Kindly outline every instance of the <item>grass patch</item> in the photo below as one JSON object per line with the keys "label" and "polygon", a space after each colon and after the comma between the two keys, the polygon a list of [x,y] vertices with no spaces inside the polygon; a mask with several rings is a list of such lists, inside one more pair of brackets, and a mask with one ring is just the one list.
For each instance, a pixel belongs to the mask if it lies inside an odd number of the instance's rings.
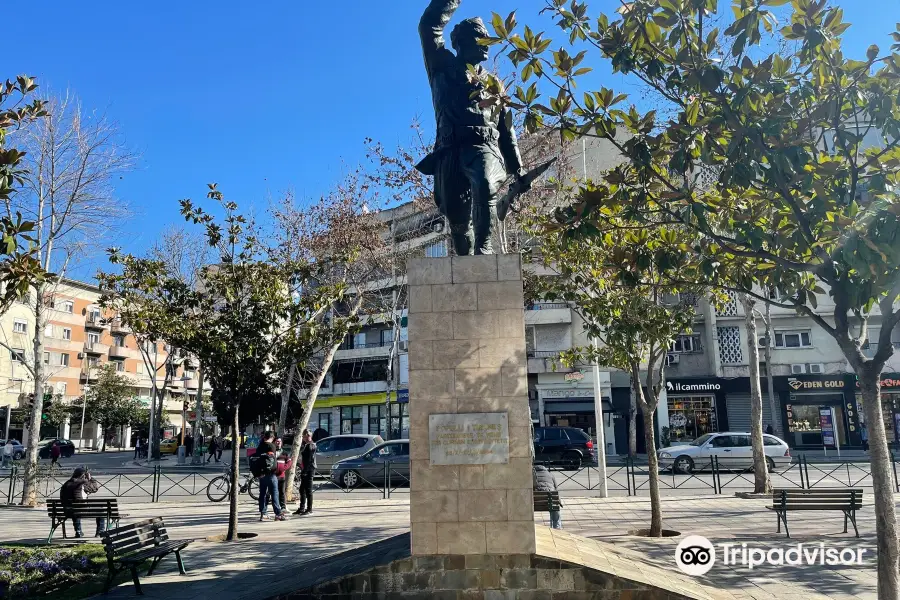
{"label": "grass patch", "polygon": [[[102,592],[107,573],[107,560],[101,544],[82,544],[72,547],[32,546],[0,546],[0,599],[54,598],[54,600],[78,600]],[[114,584],[130,578],[127,574],[120,573]]]}

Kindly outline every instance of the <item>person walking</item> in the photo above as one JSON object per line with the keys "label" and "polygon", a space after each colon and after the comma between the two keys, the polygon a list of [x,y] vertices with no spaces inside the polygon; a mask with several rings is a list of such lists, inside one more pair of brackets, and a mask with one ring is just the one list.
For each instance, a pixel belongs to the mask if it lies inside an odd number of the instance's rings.
{"label": "person walking", "polygon": [[[95,493],[99,490],[100,484],[91,477],[89,472],[83,466],[74,470],[72,477],[64,483],[60,490],[60,499],[62,503],[64,512],[72,520],[75,531],[75,539],[84,537],[80,518],[75,518],[71,509],[75,501],[87,499],[88,494]],[[99,537],[100,533],[106,529],[106,519],[99,516],[96,520],[96,528],[95,537]]]}
{"label": "person walking", "polygon": [[317,467],[316,457],[317,447],[313,441],[309,430],[305,429],[302,434],[302,446],[300,454],[301,458],[300,470],[300,493],[299,506],[295,514],[300,515],[308,515],[313,513],[313,492],[312,490],[313,480]]}
{"label": "person walking", "polygon": [[[206,462],[209,463],[209,461],[215,457],[218,447],[218,438],[215,436],[211,436],[209,443],[208,450],[208,457]],[[215,460],[218,462],[218,459]]]}
{"label": "person walking", "polygon": [[139,435],[136,439],[135,443],[134,452],[134,460],[136,460],[140,457],[141,453],[141,438]]}
{"label": "person walking", "polygon": [[765,433],[770,435],[774,435],[774,429],[771,423],[769,423],[766,428],[765,431]]}
{"label": "person walking", "polygon": [[51,467],[58,466],[58,462],[61,454],[61,449],[58,441],[54,441],[50,449]]}
{"label": "person walking", "polygon": [[186,450],[186,456],[189,457],[193,455],[193,446],[194,442],[192,434],[187,434],[184,441]]}
{"label": "person walking", "polygon": [[[542,465],[537,465],[533,467],[533,490],[535,494],[540,493],[553,492],[557,491],[557,485],[555,479],[548,469]],[[561,516],[559,510],[550,510],[551,529],[562,529],[561,524]]]}
{"label": "person walking", "polygon": [[860,433],[862,443],[864,451],[867,452],[869,451],[868,434],[867,428],[864,423],[861,428]]}
{"label": "person walking", "polygon": [[275,520],[280,521],[285,520],[279,500],[278,493],[276,449],[274,443],[274,432],[266,431],[263,435],[263,440],[256,449],[253,458],[254,462],[263,463],[259,469],[259,503],[260,521],[270,520],[268,516],[268,504],[270,495],[275,514]]}
{"label": "person walking", "polygon": [[12,440],[7,440],[3,447],[2,458],[2,463],[4,468],[11,468],[11,464],[13,460],[14,454],[14,448]]}
{"label": "person walking", "polygon": [[276,460],[276,473],[279,500],[286,511],[286,490],[285,486],[286,478],[286,473],[289,472],[293,464],[292,460],[289,455],[283,447],[283,441],[280,437],[275,440]]}

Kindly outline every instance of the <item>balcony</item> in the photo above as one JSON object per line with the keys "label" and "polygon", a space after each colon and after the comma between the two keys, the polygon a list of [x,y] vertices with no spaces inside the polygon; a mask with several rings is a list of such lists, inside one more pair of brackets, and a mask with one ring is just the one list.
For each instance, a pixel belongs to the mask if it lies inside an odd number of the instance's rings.
{"label": "balcony", "polygon": [[85,328],[90,329],[103,329],[107,326],[103,322],[102,317],[96,313],[88,312],[85,318]]}
{"label": "balcony", "polygon": [[112,333],[117,333],[126,334],[130,332],[128,328],[124,326],[121,319],[115,317],[110,324],[110,328]]}
{"label": "balcony", "polygon": [[566,303],[559,303],[539,302],[526,306],[525,317],[525,325],[558,324],[567,324],[572,322],[571,309]]}
{"label": "balcony", "polygon": [[84,352],[87,354],[98,355],[102,355],[107,354],[111,351],[109,345],[96,342],[86,341],[84,345]]}
{"label": "balcony", "polygon": [[99,366],[93,366],[91,367],[87,367],[81,371],[80,376],[80,380],[83,382],[94,382],[98,380],[100,375],[100,370]]}
{"label": "balcony", "polygon": [[182,380],[182,382],[188,390],[196,390],[199,385],[199,380],[195,376],[190,379],[186,380]]}
{"label": "balcony", "polygon": [[131,350],[126,347],[113,345],[109,349],[109,358],[117,358],[121,359],[132,358],[135,351]]}
{"label": "balcony", "polygon": [[332,395],[337,395],[357,393],[366,393],[385,392],[387,389],[387,381],[367,381],[365,382],[341,383],[334,383],[331,390]]}
{"label": "balcony", "polygon": [[575,369],[564,366],[559,360],[559,356],[563,349],[550,351],[543,350],[537,351],[531,350],[527,351],[527,358],[528,372],[533,374],[538,373],[569,373],[574,371]]}
{"label": "balcony", "polygon": [[345,344],[340,347],[336,354],[335,359],[345,360],[354,359],[377,358],[387,358],[390,354],[391,346],[391,342],[377,342],[352,346]]}

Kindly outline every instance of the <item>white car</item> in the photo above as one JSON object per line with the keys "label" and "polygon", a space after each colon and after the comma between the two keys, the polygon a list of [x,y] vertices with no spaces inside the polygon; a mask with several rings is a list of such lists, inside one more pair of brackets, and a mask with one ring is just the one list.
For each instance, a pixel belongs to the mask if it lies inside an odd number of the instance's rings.
{"label": "white car", "polygon": [[[682,473],[690,473],[696,470],[711,470],[713,457],[717,457],[718,468],[723,470],[753,468],[753,456],[750,432],[722,432],[706,434],[685,445],[678,445],[660,449],[657,454],[660,468]],[[788,445],[782,440],[772,435],[764,434],[764,449],[770,472],[785,468],[790,465],[792,460]]]}

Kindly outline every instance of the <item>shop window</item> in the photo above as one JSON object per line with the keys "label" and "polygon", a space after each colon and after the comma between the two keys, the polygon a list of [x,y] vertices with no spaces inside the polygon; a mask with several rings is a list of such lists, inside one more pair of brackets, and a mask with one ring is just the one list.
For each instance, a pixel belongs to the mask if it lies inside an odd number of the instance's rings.
{"label": "shop window", "polygon": [[341,434],[363,433],[362,423],[363,407],[359,406],[353,407],[341,407],[340,411],[341,421]]}
{"label": "shop window", "polygon": [[776,348],[801,348],[812,347],[810,330],[784,330],[782,331],[776,331],[774,335]]}
{"label": "shop window", "polygon": [[409,428],[409,405],[406,403],[391,403],[391,439],[399,439],[408,434]]}
{"label": "shop window", "polygon": [[318,428],[325,430],[330,436],[331,430],[331,416],[330,412],[328,413],[320,413],[318,416]]}
{"label": "shop window", "polygon": [[369,405],[369,416],[368,433],[371,435],[382,435],[386,428],[386,422],[384,406],[382,405]]}
{"label": "shop window", "polygon": [[686,442],[694,440],[708,433],[718,432],[718,427],[715,406],[715,398],[711,396],[669,396],[667,399],[669,416],[670,438],[671,442]]}

